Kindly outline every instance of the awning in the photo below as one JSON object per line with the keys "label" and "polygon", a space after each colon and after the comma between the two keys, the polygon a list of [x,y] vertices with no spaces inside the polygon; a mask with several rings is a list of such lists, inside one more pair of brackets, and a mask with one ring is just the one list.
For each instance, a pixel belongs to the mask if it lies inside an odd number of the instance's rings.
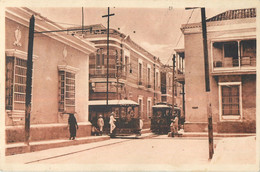
{"label": "awning", "polygon": [[221,35],[214,38],[212,38],[213,43],[214,42],[227,41],[248,39],[256,39],[256,32],[240,32],[238,33],[230,33]]}
{"label": "awning", "polygon": [[[132,100],[108,100],[108,105],[111,106],[137,106],[140,105],[136,102]],[[103,106],[107,105],[107,101],[105,100],[91,100],[93,101],[89,101],[89,105],[92,106]]]}

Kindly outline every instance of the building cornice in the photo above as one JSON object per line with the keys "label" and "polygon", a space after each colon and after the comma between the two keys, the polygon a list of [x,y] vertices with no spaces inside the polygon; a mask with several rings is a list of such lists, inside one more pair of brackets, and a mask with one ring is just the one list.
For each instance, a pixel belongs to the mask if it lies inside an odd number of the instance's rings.
{"label": "building cornice", "polygon": [[[213,32],[223,31],[227,31],[234,30],[232,31],[239,30],[256,28],[256,18],[247,18],[245,19],[226,20],[224,21],[215,21],[207,22],[207,31],[208,33]],[[183,33],[184,34],[202,33],[201,23],[192,23],[190,24],[182,25],[181,29]]]}
{"label": "building cornice", "polygon": [[74,74],[78,72],[79,70],[79,68],[71,67],[73,66],[63,65],[58,65],[58,70],[60,71],[64,71],[74,73]]}
{"label": "building cornice", "polygon": [[[22,59],[27,60],[27,56],[28,56],[27,52],[25,52],[20,50],[14,49],[7,49],[5,50],[6,56],[17,57]],[[33,55],[33,60],[35,60],[39,57],[37,55]]]}

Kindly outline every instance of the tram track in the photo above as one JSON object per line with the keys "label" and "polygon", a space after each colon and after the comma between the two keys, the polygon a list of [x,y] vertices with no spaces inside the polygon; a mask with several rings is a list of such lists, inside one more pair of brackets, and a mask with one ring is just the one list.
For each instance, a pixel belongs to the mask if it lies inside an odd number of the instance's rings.
{"label": "tram track", "polygon": [[142,138],[130,137],[126,138],[128,137],[119,137],[111,139],[111,140],[118,139],[122,139],[122,141],[115,142],[102,145],[92,147],[84,149],[79,150],[77,151],[73,151],[71,152],[58,155],[45,158],[35,160],[26,162],[24,163],[26,164],[39,163],[37,162],[48,160],[62,157],[71,155],[84,152],[87,151],[88,151],[100,148],[109,146],[118,144],[128,142],[133,141],[137,139],[149,139],[155,137],[157,137],[157,135],[150,135]]}

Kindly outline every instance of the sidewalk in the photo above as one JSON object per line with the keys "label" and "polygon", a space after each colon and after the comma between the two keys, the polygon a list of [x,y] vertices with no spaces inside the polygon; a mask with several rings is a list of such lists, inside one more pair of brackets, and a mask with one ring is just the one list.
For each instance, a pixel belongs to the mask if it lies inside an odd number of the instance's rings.
{"label": "sidewalk", "polygon": [[211,160],[211,164],[214,165],[235,165],[233,164],[240,165],[252,165],[256,164],[256,136],[249,136],[251,137],[246,137],[228,138],[224,138],[218,142],[214,151],[213,159]]}
{"label": "sidewalk", "polygon": [[[111,139],[110,138],[110,136],[106,135],[102,135],[104,136],[95,136],[81,137],[77,137],[76,140],[61,139],[51,140],[47,140],[30,142],[30,146],[28,147],[24,142],[6,144],[6,151],[5,156],[18,154],[25,153],[39,151],[54,148],[63,147],[75,145],[90,143],[94,142],[98,142]],[[150,130],[148,129],[143,129],[141,138],[142,137],[148,135],[145,133],[151,133],[149,132]],[[130,136],[128,137],[132,137],[134,136]]]}

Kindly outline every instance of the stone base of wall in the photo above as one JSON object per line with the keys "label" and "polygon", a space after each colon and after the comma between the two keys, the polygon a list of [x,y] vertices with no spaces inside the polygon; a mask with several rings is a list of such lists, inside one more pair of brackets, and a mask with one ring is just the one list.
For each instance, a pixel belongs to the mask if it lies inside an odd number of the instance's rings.
{"label": "stone base of wall", "polygon": [[220,133],[255,133],[256,131],[256,121],[242,121],[234,122],[230,121],[226,121],[224,122],[218,122],[217,125],[217,132]]}
{"label": "stone base of wall", "polygon": [[[201,122],[195,123],[197,122],[185,122],[184,125],[184,131],[187,132],[207,132],[208,130],[208,123]],[[216,132],[217,130],[216,124],[214,122],[213,124],[213,132]]]}
{"label": "stone base of wall", "polygon": [[[66,124],[40,124],[38,125],[31,125],[30,132],[30,141],[34,141],[49,140],[56,139],[69,138],[69,132],[68,125]],[[7,126],[6,129],[6,143],[24,142],[25,135],[24,130],[24,126]],[[84,123],[78,123],[79,127],[77,131],[77,137],[83,137],[90,136],[91,134],[91,124],[88,122]]]}

